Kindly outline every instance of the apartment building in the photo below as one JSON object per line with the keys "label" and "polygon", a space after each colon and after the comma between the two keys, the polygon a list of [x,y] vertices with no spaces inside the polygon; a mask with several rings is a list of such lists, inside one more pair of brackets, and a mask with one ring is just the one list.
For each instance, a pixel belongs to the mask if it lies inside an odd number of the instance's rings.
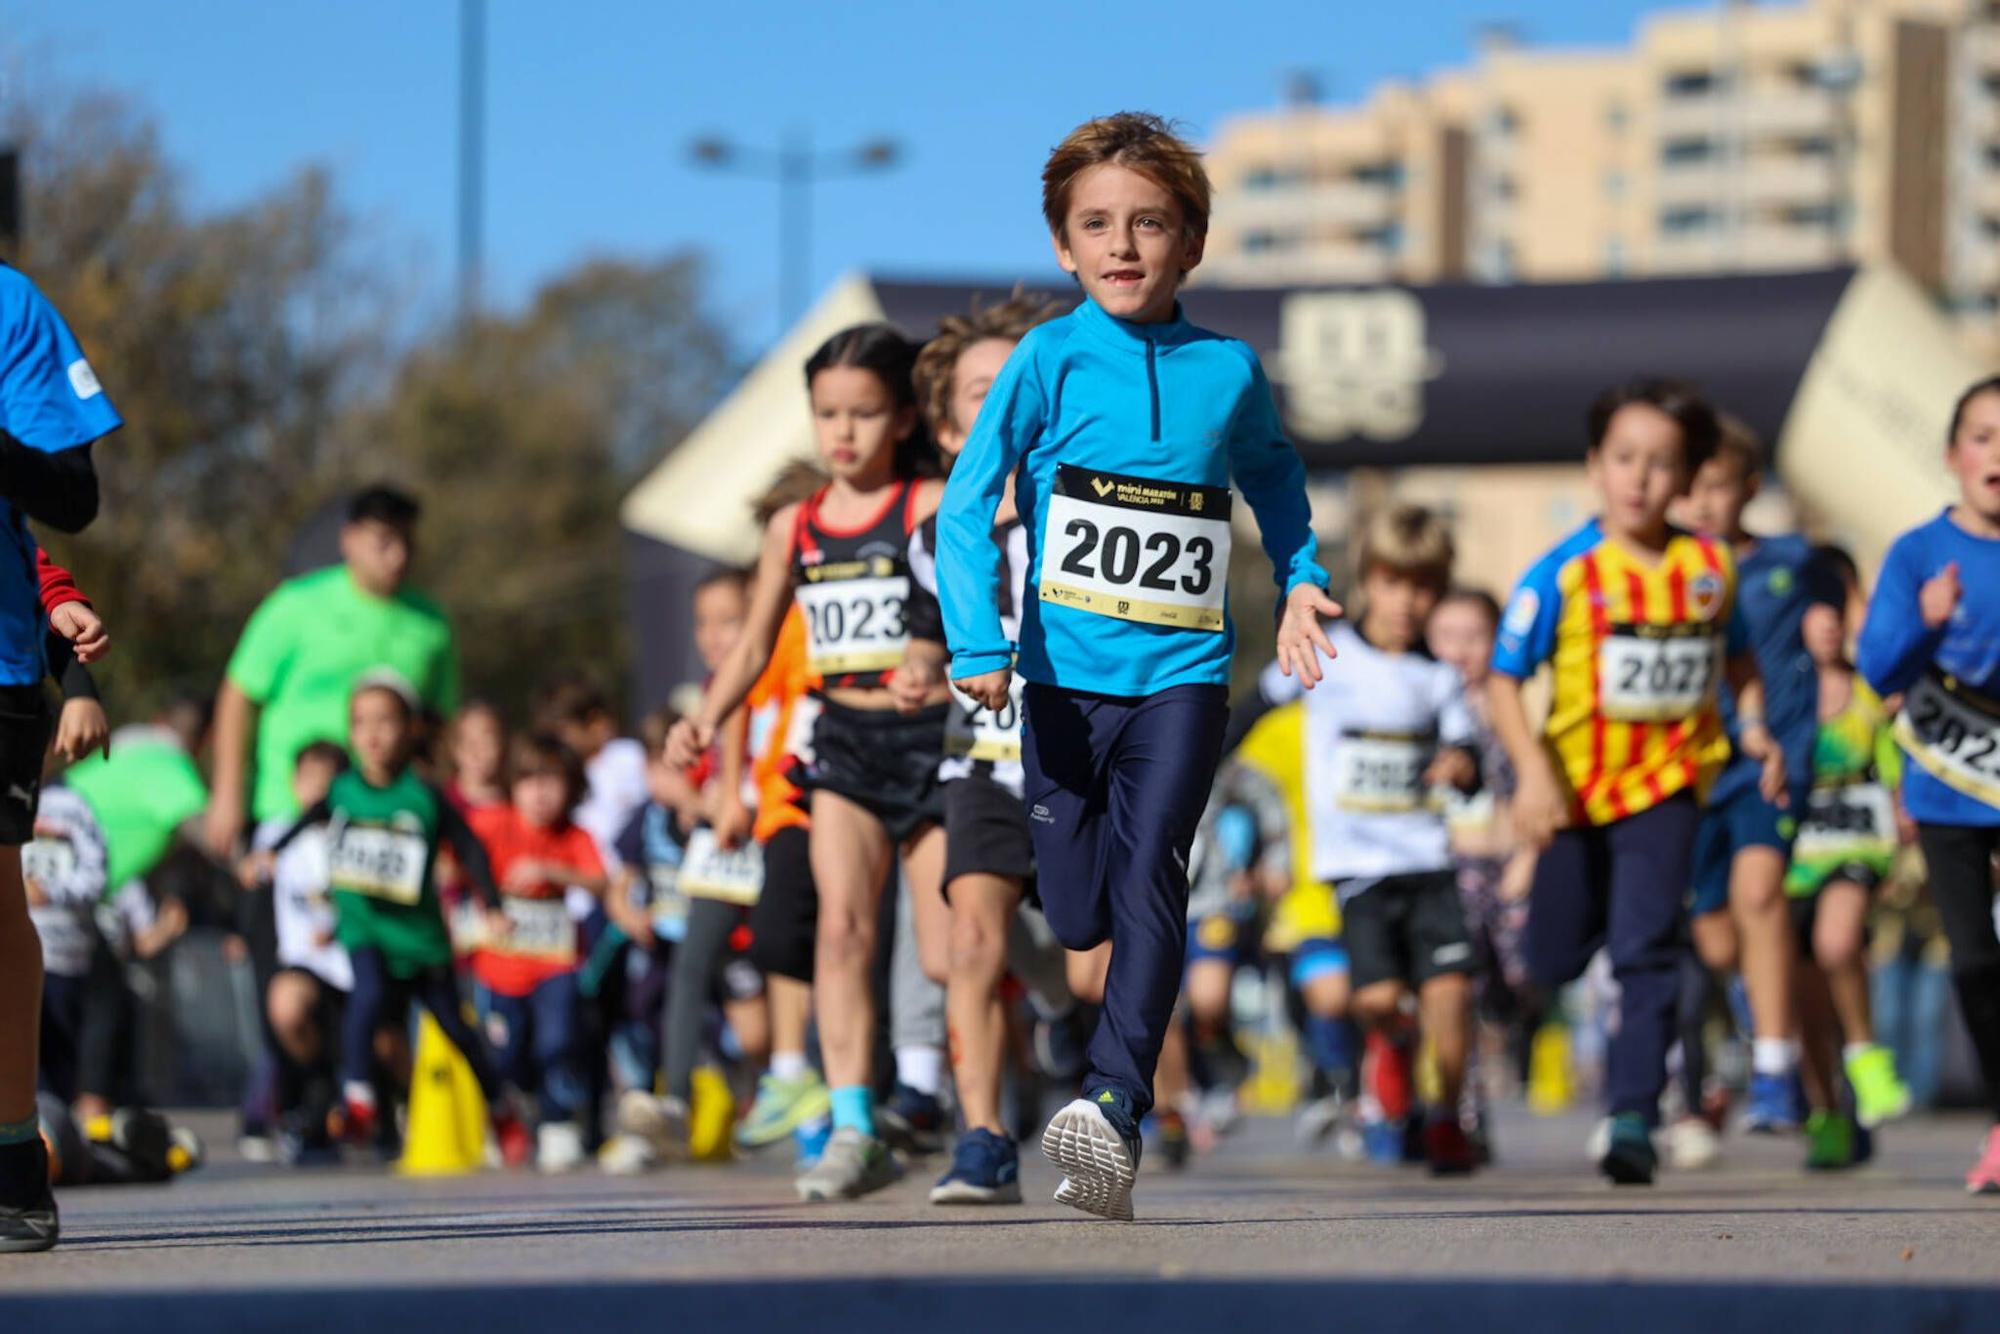
{"label": "apartment building", "polygon": [[1955,309],[1980,320],[2000,309],[2000,4],[1992,0],[1809,0],[1753,5],[1739,2],[1655,14],[1624,51],[1549,51],[1490,34],[1470,69],[1384,88],[1356,108],[1297,105],[1224,123],[1209,153],[1219,196],[1205,277],[1222,282],[1551,281],[1715,272],[1776,271],[1891,258]]}

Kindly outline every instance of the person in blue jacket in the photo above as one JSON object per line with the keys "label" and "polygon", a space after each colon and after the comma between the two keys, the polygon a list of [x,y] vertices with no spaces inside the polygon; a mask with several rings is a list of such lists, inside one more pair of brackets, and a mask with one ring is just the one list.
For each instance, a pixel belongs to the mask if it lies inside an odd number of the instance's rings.
{"label": "person in blue jacket", "polygon": [[1974,1194],[2000,1194],[2000,945],[1993,914],[1993,857],[2000,849],[2000,376],[1968,388],[1955,407],[1944,457],[1960,488],[1960,501],[1896,540],[1884,559],[1858,647],[1857,667],[1880,696],[1905,695],[1894,733],[1907,756],[1902,789],[1905,808],[1917,825],[1933,897],[1949,939],[1954,983],[1996,1122],[1966,1183]]}
{"label": "person in blue jacket", "polygon": [[30,519],[69,534],[80,531],[96,516],[99,492],[90,447],[122,424],[73,334],[60,315],[25,275],[0,263],[0,1252],[45,1251],[58,1240],[58,1213],[48,1187],[48,1160],[39,1127],[36,1092],[42,975],[42,951],[29,915],[20,859],[21,846],[32,840],[42,767],[52,724],[41,682],[47,673],[35,541],[27,526]]}
{"label": "person in blue jacket", "polygon": [[[1334,656],[1320,619],[1339,615],[1318,562],[1300,459],[1283,434],[1264,373],[1249,346],[1188,324],[1176,294],[1203,254],[1211,190],[1197,153],[1155,116],[1127,112],[1082,124],[1055,149],[1043,171],[1043,209],[1058,259],[1087,296],[1074,312],[1029,331],[992,385],[948,484],[937,522],[940,597],[954,683],[988,708],[1003,708],[1015,669],[1024,676],[1024,783],[1045,917],[1069,950],[1113,942],[1104,1005],[1082,1094],[1046,1127],[1043,1150],[1066,1175],[1056,1200],[1104,1217],[1128,1219],[1140,1151],[1139,1122],[1151,1105],[1154,1070],[1183,973],[1188,853],[1221,757],[1234,635],[1227,610],[1232,480],[1252,505],[1280,592],[1278,661],[1310,686],[1321,677],[1316,653]],[[1017,645],[1003,633],[993,519],[1010,475],[1029,531],[1030,565]]]}

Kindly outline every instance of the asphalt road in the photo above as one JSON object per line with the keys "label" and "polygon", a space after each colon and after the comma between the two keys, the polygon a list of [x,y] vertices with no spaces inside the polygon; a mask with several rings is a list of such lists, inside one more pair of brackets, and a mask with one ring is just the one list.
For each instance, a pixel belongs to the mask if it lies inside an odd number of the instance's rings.
{"label": "asphalt road", "polygon": [[305,1173],[243,1164],[222,1144],[207,1168],[168,1187],[80,1190],[64,1195],[64,1246],[48,1256],[0,1257],[0,1331],[350,1331],[761,1330],[1168,1330],[1331,1329],[1672,1329],[1790,1331],[2000,1329],[2000,1200],[1972,1200],[1959,1187],[1980,1131],[1970,1119],[1928,1120],[1888,1131],[1877,1166],[1842,1177],[1805,1177],[1795,1142],[1732,1140],[1722,1169],[1666,1178],[1652,1191],[1616,1191],[1595,1181],[1580,1156],[1587,1119],[1530,1120],[1522,1113],[1501,1122],[1501,1166],[1469,1181],[1432,1182],[1415,1170],[1352,1165],[1295,1149],[1282,1122],[1253,1122],[1186,1172],[1143,1175],[1134,1225],[1102,1224],[1045,1202],[1055,1179],[1036,1153],[1025,1164],[1030,1204],[1003,1210],[938,1210],[923,1197],[940,1164],[919,1164],[901,1186],[858,1204],[806,1207],[793,1202],[783,1159],[679,1169],[642,1180],[495,1174],[420,1183],[361,1168]]}

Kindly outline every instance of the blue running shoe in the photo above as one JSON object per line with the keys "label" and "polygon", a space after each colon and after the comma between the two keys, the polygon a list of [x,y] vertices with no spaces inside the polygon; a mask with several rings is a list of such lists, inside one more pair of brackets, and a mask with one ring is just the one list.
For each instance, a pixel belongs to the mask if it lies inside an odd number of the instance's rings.
{"label": "blue running shoe", "polygon": [[888,1101],[877,1108],[875,1114],[883,1140],[894,1148],[911,1155],[927,1155],[939,1152],[943,1149],[945,1129],[944,1109],[939,1097],[897,1083]]}
{"label": "blue running shoe", "polygon": [[831,1116],[824,1116],[800,1125],[793,1133],[797,1168],[803,1171],[813,1167],[822,1155],[832,1132]]}
{"label": "blue running shoe", "polygon": [[1370,1162],[1385,1164],[1399,1164],[1404,1161],[1405,1129],[1401,1123],[1387,1120],[1374,1120],[1363,1125],[1362,1132],[1364,1152]]}
{"label": "blue running shoe", "polygon": [[1803,1092],[1795,1074],[1753,1074],[1748,1091],[1748,1105],[1742,1119],[1741,1128],[1745,1133],[1773,1135],[1794,1133],[1799,1129],[1805,1116]]}
{"label": "blue running shoe", "polygon": [[1072,1084],[1083,1076],[1088,1067],[1087,1050],[1092,1034],[1081,1005],[1075,1005],[1063,1015],[1052,1018],[1037,1016],[1032,1031],[1032,1046],[1036,1066],[1044,1077],[1057,1084]]}
{"label": "blue running shoe", "polygon": [[929,1193],[932,1204],[1017,1204],[1022,1202],[1017,1147],[1011,1140],[981,1128],[965,1131],[957,1143],[950,1168]]}

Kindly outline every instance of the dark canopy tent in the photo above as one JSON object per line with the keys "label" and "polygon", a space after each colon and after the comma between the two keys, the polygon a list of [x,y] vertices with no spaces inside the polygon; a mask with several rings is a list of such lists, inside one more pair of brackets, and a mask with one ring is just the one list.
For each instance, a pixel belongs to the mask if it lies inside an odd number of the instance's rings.
{"label": "dark canopy tent", "polygon": [[[1344,289],[1192,288],[1184,299],[1192,321],[1251,343],[1267,368],[1288,428],[1311,470],[1570,462],[1581,455],[1584,408],[1603,387],[1638,374],[1669,374],[1695,380],[1769,440],[1777,440],[1796,392],[1854,269],[1802,273],[1567,284]],[[1006,297],[1012,285],[859,277],[839,285],[687,443],[726,420],[730,439],[701,439],[702,460],[668,458],[626,502],[630,595],[639,651],[635,700],[657,706],[675,684],[698,676],[684,616],[693,580],[718,560],[746,561],[755,545],[745,517],[743,539],[680,538],[675,512],[737,515],[786,458],[808,455],[812,446],[796,371],[810,345],[843,323],[883,317],[922,338],[945,316]],[[1077,299],[1073,284],[1030,287],[1065,302]]]}

